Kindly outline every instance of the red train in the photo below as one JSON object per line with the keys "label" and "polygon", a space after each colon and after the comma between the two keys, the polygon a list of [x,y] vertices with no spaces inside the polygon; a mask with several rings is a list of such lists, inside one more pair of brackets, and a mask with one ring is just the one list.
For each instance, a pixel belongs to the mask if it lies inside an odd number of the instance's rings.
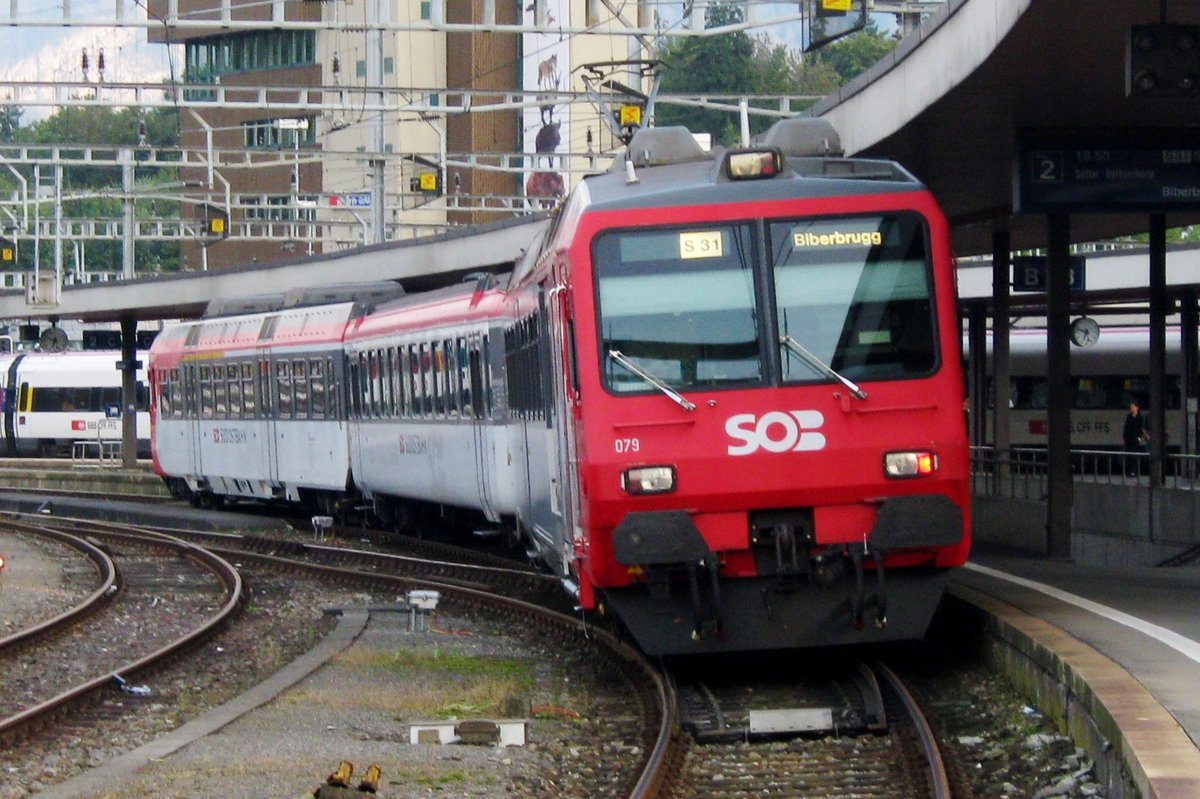
{"label": "red train", "polygon": [[708,154],[681,128],[641,130],[610,172],[583,179],[511,276],[401,297],[357,295],[310,305],[298,295],[269,306],[183,324],[160,333],[150,353],[155,467],[178,493],[203,503],[231,497],[307,502],[333,513],[351,503],[389,524],[405,528],[430,511],[480,516],[519,539],[589,609],[616,615],[649,654],[675,654],[852,644],[922,637],[952,567],[963,564],[969,549],[968,461],[954,276],[946,221],[927,190],[894,162],[840,158],[833,130],[817,120],[790,120],[773,126],[761,147]]}

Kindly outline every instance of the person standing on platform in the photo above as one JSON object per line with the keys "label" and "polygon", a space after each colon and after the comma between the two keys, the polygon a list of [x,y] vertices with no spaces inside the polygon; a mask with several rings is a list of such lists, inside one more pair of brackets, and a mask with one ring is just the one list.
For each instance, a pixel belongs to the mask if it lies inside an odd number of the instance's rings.
{"label": "person standing on platform", "polygon": [[[1124,420],[1123,435],[1124,448],[1127,453],[1142,453],[1145,449],[1145,445],[1149,440],[1149,433],[1147,428],[1145,415],[1140,412],[1140,406],[1137,400],[1131,400],[1129,404],[1129,412]],[[1126,458],[1126,475],[1137,476],[1139,469],[1139,461],[1138,457]]]}

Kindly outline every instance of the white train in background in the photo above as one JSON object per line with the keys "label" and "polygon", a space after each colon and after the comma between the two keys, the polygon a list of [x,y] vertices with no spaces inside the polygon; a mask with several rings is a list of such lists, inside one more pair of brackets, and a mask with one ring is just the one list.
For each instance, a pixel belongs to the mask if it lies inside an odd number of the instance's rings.
{"label": "white train in background", "polygon": [[[116,366],[121,357],[120,351],[99,350],[91,351],[0,353],[0,415],[0,456],[62,456],[71,454],[74,441],[121,440],[121,419],[113,416],[121,407],[121,373]],[[138,448],[140,456],[148,456],[150,427],[148,408],[149,394],[144,367],[138,370],[136,398]]]}
{"label": "white train in background", "polygon": [[[1149,346],[1149,328],[1131,327],[1104,327],[1097,343],[1089,347],[1072,346],[1070,356],[1072,376],[1071,445],[1073,449],[1102,450],[1119,450],[1123,449],[1122,430],[1130,401],[1136,399],[1145,413],[1151,416],[1163,410],[1150,407]],[[1011,447],[1018,449],[1045,449],[1048,441],[1046,335],[1044,330],[1015,328],[1010,331],[1010,385],[1009,398]],[[1186,436],[1183,402],[1182,357],[1180,349],[1180,328],[1169,326],[1166,335],[1165,420],[1168,452],[1178,452]],[[991,444],[992,374],[991,338],[989,333],[988,373],[989,380],[987,434]]]}

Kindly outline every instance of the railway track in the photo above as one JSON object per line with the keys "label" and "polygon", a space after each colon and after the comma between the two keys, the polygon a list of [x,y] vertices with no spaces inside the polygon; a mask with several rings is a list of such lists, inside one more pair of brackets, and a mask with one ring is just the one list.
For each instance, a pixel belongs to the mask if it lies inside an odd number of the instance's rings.
{"label": "railway track", "polygon": [[[368,589],[393,597],[418,588],[438,590],[452,617],[494,618],[502,629],[536,630],[536,638],[550,642],[547,649],[586,648],[585,662],[598,661],[637,697],[630,714],[639,726],[634,745],[620,748],[637,756],[620,758],[620,791],[595,796],[646,797],[839,796],[854,795],[892,799],[969,798],[971,794],[931,765],[939,759],[924,748],[934,737],[903,718],[902,691],[892,688],[893,678],[876,664],[855,666],[839,676],[818,674],[819,690],[808,690],[808,708],[826,708],[826,733],[815,723],[809,730],[771,729],[769,715],[750,720],[751,702],[737,697],[737,688],[682,679],[678,687],[605,630],[587,627],[577,618],[545,608],[541,600],[562,597],[551,579],[506,562],[461,563],[462,549],[435,543],[421,546],[422,555],[375,552],[342,539],[317,542],[304,535],[283,538],[178,531],[188,544],[213,550],[243,567],[332,581],[353,590]],[[801,706],[794,674],[787,672],[777,687],[756,683],[742,692],[757,699],[761,706],[791,709]],[[72,527],[76,536],[100,539],[115,526],[55,518],[54,524]],[[792,692],[786,703],[770,692]],[[811,720],[812,713],[793,715]]]}
{"label": "railway track", "polygon": [[0,668],[5,674],[5,693],[0,699],[0,747],[8,747],[53,725],[56,720],[94,705],[115,688],[128,688],[172,657],[211,638],[236,614],[244,597],[241,577],[232,565],[208,551],[162,534],[92,530],[87,541],[82,536],[41,524],[4,519],[6,527],[33,536],[44,536],[77,549],[96,566],[98,588],[72,609],[0,640]]}
{"label": "railway track", "polygon": [[[529,593],[559,599],[562,592],[547,590],[547,577],[523,569],[455,563],[440,559],[424,561],[424,570],[436,579],[420,575],[422,560],[414,557],[393,556],[336,546],[316,545],[250,536],[179,532],[180,538],[144,528],[132,533],[112,524],[57,518],[52,521],[39,520],[38,529],[53,524],[57,534],[108,540],[180,541],[184,547],[200,549],[245,568],[261,568],[292,575],[301,575],[360,589],[375,589],[400,597],[413,590],[437,590],[442,607],[460,616],[485,616],[506,628],[534,634],[554,647],[585,647],[590,661],[598,661],[636,696],[636,707],[629,713],[638,723],[635,745],[627,748],[639,757],[622,765],[620,796],[642,799],[657,796],[670,765],[680,757],[672,688],[659,671],[636,651],[605,630],[587,626],[578,618],[512,595]],[[92,688],[99,691],[108,685],[107,681]]]}
{"label": "railway track", "polygon": [[856,662],[774,678],[738,676],[717,687],[697,678],[680,683],[681,722],[688,735],[686,757],[661,794],[676,799],[707,797],[722,799],[765,796],[817,798],[850,796],[886,799],[962,799],[952,791],[938,740],[902,680],[884,664]]}

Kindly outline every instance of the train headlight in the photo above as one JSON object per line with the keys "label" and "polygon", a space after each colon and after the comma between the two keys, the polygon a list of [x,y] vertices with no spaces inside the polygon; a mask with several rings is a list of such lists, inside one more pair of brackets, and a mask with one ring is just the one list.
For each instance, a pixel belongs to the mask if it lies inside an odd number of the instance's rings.
{"label": "train headlight", "polygon": [[676,477],[674,467],[669,466],[632,467],[621,474],[621,487],[627,494],[637,495],[667,493],[675,489]]}
{"label": "train headlight", "polygon": [[907,451],[886,453],[884,457],[885,475],[890,478],[905,478],[929,475],[937,471],[938,467],[937,455],[929,451]]}
{"label": "train headlight", "polygon": [[724,172],[730,180],[745,180],[768,179],[773,178],[781,172],[783,167],[783,156],[780,150],[773,148],[764,148],[751,150],[732,150],[727,152],[724,162]]}

